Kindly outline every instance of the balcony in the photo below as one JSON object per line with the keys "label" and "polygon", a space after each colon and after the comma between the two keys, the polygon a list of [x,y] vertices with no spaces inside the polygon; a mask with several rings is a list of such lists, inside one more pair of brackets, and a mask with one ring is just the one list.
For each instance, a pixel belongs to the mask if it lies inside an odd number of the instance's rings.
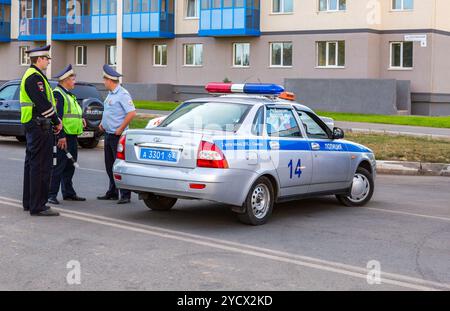
{"label": "balcony", "polygon": [[174,38],[174,0],[124,0],[123,31],[123,38]]}
{"label": "balcony", "polygon": [[20,5],[19,22],[19,35],[18,39],[25,41],[46,41],[46,25],[47,21],[46,14],[46,0],[21,0],[19,4]]}
{"label": "balcony", "polygon": [[202,36],[224,37],[231,36],[260,36],[260,0],[201,0],[200,15],[199,35]]}
{"label": "balcony", "polygon": [[66,0],[59,0],[54,8],[52,23],[52,40],[98,40],[115,39],[117,31],[117,0],[113,1],[101,0],[80,0],[76,1]]}
{"label": "balcony", "polygon": [[9,0],[0,0],[0,42],[9,42],[11,41],[10,32],[11,27],[10,23],[11,7],[11,1]]}

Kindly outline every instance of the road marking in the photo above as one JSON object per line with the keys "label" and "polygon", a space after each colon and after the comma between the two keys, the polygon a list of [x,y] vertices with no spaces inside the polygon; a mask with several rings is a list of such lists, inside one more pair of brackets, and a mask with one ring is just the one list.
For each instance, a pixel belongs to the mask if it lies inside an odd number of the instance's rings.
{"label": "road marking", "polygon": [[[368,270],[364,268],[295,254],[234,242],[187,233],[180,231],[168,229],[147,225],[96,215],[57,208],[53,208],[60,212],[63,217],[135,232],[198,245],[266,259],[307,267],[315,269],[363,279],[367,279]],[[382,272],[381,277],[382,284],[388,284],[418,290],[450,290],[450,284],[434,282],[397,274]],[[0,196],[0,199],[9,199],[0,202],[2,204],[23,208],[18,203],[21,201]]]}
{"label": "road marking", "polygon": [[[81,170],[96,172],[101,173],[106,173],[106,171],[104,170],[93,169],[89,168],[80,167],[76,169]],[[24,159],[14,158],[8,158],[8,160],[24,162]]]}
{"label": "road marking", "polygon": [[376,211],[385,212],[389,213],[406,215],[418,217],[426,218],[430,219],[441,220],[450,222],[450,218],[440,216],[436,216],[420,214],[412,213],[401,211],[397,211],[385,209],[377,208],[363,207],[363,209],[371,210]]}

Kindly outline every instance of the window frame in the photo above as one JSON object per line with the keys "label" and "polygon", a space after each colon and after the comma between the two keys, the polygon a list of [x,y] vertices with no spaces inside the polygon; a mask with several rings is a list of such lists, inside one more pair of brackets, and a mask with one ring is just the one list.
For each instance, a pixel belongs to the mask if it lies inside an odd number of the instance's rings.
{"label": "window frame", "polygon": [[[265,110],[263,115],[264,119],[263,118],[264,124],[263,129],[262,129],[264,138],[265,137],[271,138],[292,139],[305,139],[305,133],[302,128],[302,126],[299,122],[298,116],[296,115],[296,111],[290,106],[283,107],[278,105],[265,105]],[[268,131],[268,125],[267,118],[269,114],[269,110],[285,110],[290,112],[295,123],[297,125],[299,136],[283,136],[275,135],[277,136],[271,135]],[[276,132],[280,134],[280,131]]]}
{"label": "window frame", "polygon": [[[81,66],[79,67],[86,66],[87,66],[87,46],[83,45],[76,45],[75,48],[75,66]],[[79,51],[79,48],[81,48],[82,52],[82,62],[84,63],[78,63],[78,59],[79,59],[78,55]]]}
{"label": "window frame", "polygon": [[[303,109],[299,107],[294,106],[294,110],[296,113],[296,117],[297,117],[306,139],[312,140],[321,139],[328,140],[332,140],[333,138],[333,133],[331,129],[316,115],[315,114]],[[323,138],[311,137],[308,133],[300,116],[299,113],[304,113],[310,117],[327,135],[327,138]]]}
{"label": "window frame", "polygon": [[[117,66],[117,45],[106,45],[105,47],[106,51],[105,49],[106,56],[105,54],[106,60],[106,62],[104,62],[110,66]],[[109,62],[110,58],[111,49],[110,51],[111,47],[112,48],[115,47],[115,64],[112,64]]]}
{"label": "window frame", "polygon": [[[168,63],[168,51],[167,44],[154,44],[153,47],[153,66],[156,67],[167,67]],[[165,63],[167,64],[163,64],[163,53],[161,49],[161,51],[160,60],[159,58],[160,64],[156,63],[157,48],[162,47],[164,47],[165,45],[166,51],[166,58]]]}
{"label": "window frame", "polygon": [[[250,66],[251,45],[249,42],[248,42],[234,42],[232,46],[233,52],[233,67],[236,68],[249,68]],[[250,64],[246,65],[240,64],[242,65],[236,64],[236,46],[238,45],[248,45],[248,57],[249,63]],[[241,57],[242,62],[242,64],[244,59],[243,57],[245,54],[243,49]]]}
{"label": "window frame", "polygon": [[196,16],[188,16],[188,4],[190,0],[185,0],[184,3],[185,3],[184,18],[187,20],[198,20],[200,17],[200,5],[201,0],[193,0],[196,2],[196,6],[195,10]]}
{"label": "window frame", "polygon": [[[332,41],[317,41],[316,44],[316,68],[323,69],[323,68],[328,69],[344,69],[346,66],[346,41],[344,40],[334,40]],[[321,43],[326,43],[326,63],[324,66],[319,64],[319,56],[320,52],[319,45]],[[329,55],[330,49],[329,47],[333,42],[336,46],[335,59],[335,64],[337,65],[330,65],[330,60]],[[339,65],[339,45],[340,41],[344,43],[344,63],[343,65]]]}
{"label": "window frame", "polygon": [[293,0],[289,0],[292,1],[292,11],[285,11],[285,1],[287,0],[279,0],[280,2],[280,10],[279,12],[275,12],[274,9],[274,1],[276,0],[271,0],[271,14],[277,15],[292,14],[294,13],[295,9],[295,1]]}
{"label": "window frame", "polygon": [[[389,70],[410,70],[414,69],[414,42],[412,41],[391,41],[389,44],[390,53],[389,64]],[[404,64],[404,43],[411,43],[411,50],[412,48],[411,55],[412,53],[411,67],[405,67]],[[400,44],[400,66],[393,66],[393,45],[396,44]]]}
{"label": "window frame", "polygon": [[[30,58],[27,53],[24,52],[30,49],[30,46],[19,46],[19,65],[22,66],[30,66],[31,64],[31,62]],[[25,58],[26,62],[24,63],[23,61]]]}
{"label": "window frame", "polygon": [[[273,41],[275,42],[270,42],[269,47],[270,51],[269,56],[269,67],[272,68],[292,68],[293,66],[293,54],[294,46],[292,41]],[[275,44],[280,44],[282,45],[281,56],[281,63],[280,65],[276,65],[272,64],[273,46]],[[285,50],[284,46],[286,43],[290,43],[291,45],[291,65],[284,65],[284,50]]]}
{"label": "window frame", "polygon": [[394,1],[397,1],[395,0],[391,0],[391,11],[396,12],[403,12],[414,11],[414,0],[413,0],[412,7],[411,9],[406,9],[404,8],[404,4],[405,0],[398,0],[401,1],[401,8],[399,9],[394,8]]}
{"label": "window frame", "polygon": [[[329,13],[338,12],[346,12],[347,10],[347,0],[343,0],[345,1],[345,9],[341,10],[340,7],[340,1],[342,0],[323,0],[326,1],[326,10],[321,10],[321,8],[320,4],[321,0],[318,0],[318,11],[321,12],[331,12]],[[330,9],[330,1],[337,1],[337,9]]]}
{"label": "window frame", "polygon": [[[203,67],[204,65],[204,55],[203,44],[201,43],[184,43],[183,46],[183,66],[186,67]],[[187,64],[187,47],[191,45],[194,46],[194,54],[192,58],[194,63],[192,64]],[[196,55],[197,51],[197,46],[201,46],[202,51],[201,64],[195,64]]]}

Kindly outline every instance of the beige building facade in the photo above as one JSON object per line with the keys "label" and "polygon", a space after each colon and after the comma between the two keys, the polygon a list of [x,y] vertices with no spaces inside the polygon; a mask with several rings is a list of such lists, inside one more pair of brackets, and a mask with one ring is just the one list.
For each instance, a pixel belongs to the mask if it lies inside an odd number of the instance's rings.
{"label": "beige building facade", "polygon": [[[124,74],[123,83],[152,84],[168,84],[178,86],[201,86],[210,81],[257,82],[269,82],[284,84],[286,79],[390,79],[410,81],[411,98],[418,114],[445,114],[447,110],[443,105],[450,102],[450,61],[448,55],[450,51],[450,0],[221,0],[118,0],[114,1],[92,0],[11,0],[10,5],[10,39],[0,43],[0,57],[4,60],[0,74],[0,81],[20,77],[27,67],[22,54],[23,49],[52,43],[52,65],[49,73],[53,75],[69,63],[74,64],[79,80],[96,83],[101,82],[101,67],[105,62],[115,66]],[[36,32],[37,19],[45,30]],[[61,21],[70,24],[61,26]]]}

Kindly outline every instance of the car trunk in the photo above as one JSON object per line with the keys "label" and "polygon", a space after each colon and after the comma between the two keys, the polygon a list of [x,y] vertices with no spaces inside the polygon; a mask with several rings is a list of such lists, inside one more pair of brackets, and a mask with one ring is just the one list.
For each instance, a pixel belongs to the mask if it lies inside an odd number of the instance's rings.
{"label": "car trunk", "polygon": [[146,165],[151,165],[168,166],[184,168],[192,168],[196,167],[198,149],[203,136],[202,132],[189,130],[178,131],[167,128],[154,128],[156,129],[138,130],[133,130],[127,131],[126,138],[126,161],[132,163],[138,163]]}

